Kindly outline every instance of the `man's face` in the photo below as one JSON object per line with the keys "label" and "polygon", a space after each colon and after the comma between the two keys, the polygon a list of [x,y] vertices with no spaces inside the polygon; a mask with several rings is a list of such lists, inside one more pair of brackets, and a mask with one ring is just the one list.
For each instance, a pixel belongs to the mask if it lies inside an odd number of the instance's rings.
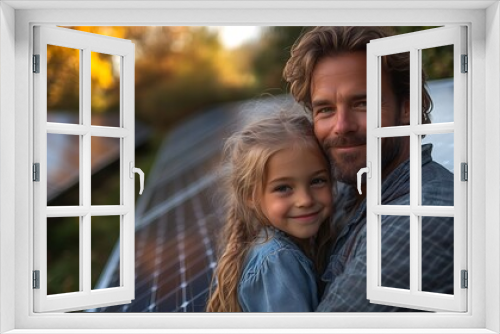
{"label": "man's face", "polygon": [[[366,166],[366,54],[362,52],[352,52],[324,58],[319,61],[313,72],[311,86],[311,95],[314,129],[316,136],[331,160],[335,177],[340,181],[355,185],[358,170]],[[407,109],[400,107],[390,85],[388,76],[384,75],[382,81],[382,126],[390,126],[408,123],[409,117]],[[382,141],[383,169],[393,165],[393,160],[399,160],[401,141],[395,138],[389,138]]]}

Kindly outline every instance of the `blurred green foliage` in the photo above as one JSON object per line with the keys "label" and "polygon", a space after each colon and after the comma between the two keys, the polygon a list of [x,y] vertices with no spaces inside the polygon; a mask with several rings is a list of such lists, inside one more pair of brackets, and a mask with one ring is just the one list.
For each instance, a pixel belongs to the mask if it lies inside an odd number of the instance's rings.
{"label": "blurred green foliage", "polygon": [[[291,48],[294,43],[300,36],[314,27],[290,26],[275,26],[273,27],[265,27],[258,45],[247,46],[248,52],[254,52],[252,68],[256,77],[257,85],[260,90],[276,94],[287,92],[287,88],[286,84],[282,78],[282,71],[290,55]],[[429,81],[432,80],[453,77],[453,50],[451,46],[445,47],[426,49],[422,54],[422,62]],[[408,33],[435,28],[435,26],[398,26],[385,28],[392,30],[395,35]]]}
{"label": "blurred green foliage", "polygon": [[79,221],[79,217],[67,217],[63,218],[47,218],[47,243],[48,247],[47,254],[47,293],[52,294],[79,291]]}
{"label": "blurred green foliage", "polygon": [[262,37],[255,49],[253,61],[253,70],[256,77],[258,86],[264,91],[274,94],[285,93],[287,89],[286,83],[282,77],[282,71],[290,55],[292,45],[300,35],[310,29],[309,27],[295,26],[276,26],[272,27],[265,27],[262,33]]}
{"label": "blurred green foliage", "polygon": [[[286,84],[282,78],[282,70],[290,54],[291,47],[300,35],[313,27],[288,26],[262,27],[260,39],[248,42],[235,49],[227,49],[219,39],[216,30],[205,27],[139,27],[72,27],[79,30],[132,40],[136,47],[135,78],[135,102],[136,118],[160,131],[164,131],[188,116],[202,110],[208,106],[224,102],[245,99],[267,93],[276,95],[287,92]],[[71,49],[60,47],[48,50],[48,55],[57,66],[54,75],[49,75],[50,94],[48,102],[51,110],[74,110],[71,106],[78,106],[78,81],[73,69],[78,67],[78,53]],[[119,81],[110,79],[115,75],[110,60],[102,55],[92,53],[92,76],[93,110],[104,113],[117,108],[119,99]],[[423,61],[429,79],[452,77],[453,53],[447,48],[435,48],[423,51]],[[435,27],[389,27],[397,34],[408,33]],[[105,101],[98,99],[98,92],[107,97]]]}
{"label": "blurred green foliage", "polygon": [[[453,77],[453,45],[422,50],[422,65],[427,76],[427,80],[435,80]],[[400,26],[392,28],[396,34],[402,34],[435,28],[438,28],[435,26]]]}

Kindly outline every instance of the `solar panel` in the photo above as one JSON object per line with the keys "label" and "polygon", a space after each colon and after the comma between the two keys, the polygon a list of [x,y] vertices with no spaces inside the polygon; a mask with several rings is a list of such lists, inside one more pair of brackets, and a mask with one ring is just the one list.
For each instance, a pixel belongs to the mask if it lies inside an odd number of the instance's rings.
{"label": "solar panel", "polygon": [[[217,232],[221,229],[222,216],[214,196],[217,192],[217,175],[221,150],[224,140],[235,129],[259,116],[283,108],[297,107],[291,100],[281,97],[276,97],[233,104],[210,110],[178,126],[166,136],[160,149],[150,175],[145,176],[147,181],[144,193],[138,200],[136,207],[136,284],[135,298],[130,304],[104,307],[87,311],[102,312],[204,312],[212,275],[216,260],[215,250]],[[117,246],[115,248],[96,288],[119,286],[119,274],[120,266]],[[438,83],[430,82],[429,86],[435,100],[435,118],[448,111],[446,104],[439,101],[453,83],[443,81]],[[433,155],[448,168],[449,153],[454,151],[445,143],[434,148]]]}
{"label": "solar panel", "polygon": [[[215,245],[217,234],[221,226],[221,213],[216,202],[218,168],[220,161],[220,153],[225,139],[230,133],[257,114],[264,113],[276,109],[276,105],[285,105],[292,102],[282,98],[272,98],[228,105],[208,111],[180,125],[167,135],[159,151],[150,175],[148,175],[144,193],[139,199],[136,208],[136,238],[135,298],[130,304],[104,307],[87,311],[98,312],[201,312],[205,310],[213,270],[216,264]],[[119,286],[119,247],[115,247],[97,287]]]}

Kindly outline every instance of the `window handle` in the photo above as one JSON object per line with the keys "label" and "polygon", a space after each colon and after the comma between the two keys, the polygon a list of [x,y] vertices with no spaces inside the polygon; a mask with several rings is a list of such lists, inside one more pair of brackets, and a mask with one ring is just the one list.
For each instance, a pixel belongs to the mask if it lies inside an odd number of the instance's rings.
{"label": "window handle", "polygon": [[363,173],[365,173],[367,174],[367,178],[371,178],[371,162],[367,162],[368,167],[362,168],[357,172],[357,187],[359,194],[362,194],[361,187],[361,178]]}
{"label": "window handle", "polygon": [[130,178],[133,179],[134,177],[134,173],[135,173],[139,174],[140,178],[140,188],[139,195],[142,195],[142,193],[144,189],[144,172],[139,168],[137,168],[133,167],[133,162],[131,162],[129,163],[130,171]]}

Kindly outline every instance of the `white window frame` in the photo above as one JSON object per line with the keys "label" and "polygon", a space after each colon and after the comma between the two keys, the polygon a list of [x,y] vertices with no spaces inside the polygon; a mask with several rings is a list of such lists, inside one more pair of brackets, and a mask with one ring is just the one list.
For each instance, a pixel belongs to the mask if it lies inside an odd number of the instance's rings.
{"label": "white window frame", "polygon": [[[134,172],[135,140],[134,125],[135,121],[134,100],[135,45],[130,41],[63,28],[47,26],[34,26],[34,54],[39,55],[39,71],[33,75],[34,87],[33,105],[34,113],[34,162],[39,164],[39,181],[33,184],[34,200],[34,268],[39,274],[38,289],[34,289],[34,312],[75,311],[105,306],[129,303],[135,296],[135,256],[134,251],[135,215]],[[79,54],[80,103],[78,124],[53,123],[47,121],[47,45],[54,45],[78,50]],[[47,295],[47,249],[48,217],[75,217],[79,223],[79,290],[75,292]],[[79,183],[80,189],[79,204],[71,206],[47,206],[47,134],[77,135],[79,139]],[[119,125],[114,127],[92,125],[91,102],[91,52],[96,52],[120,57],[120,98]],[[91,289],[91,229],[92,217],[99,216],[119,216],[119,226],[120,286],[106,289]],[[114,205],[91,205],[91,141],[93,137],[106,137],[119,139],[120,183],[120,201]]]}
{"label": "white window frame", "polygon": [[[467,130],[466,126],[467,106],[467,73],[462,73],[461,55],[467,55],[466,27],[456,25],[374,40],[367,45],[367,101],[368,105],[367,126],[367,164],[370,169],[367,185],[367,298],[373,303],[388,305],[409,305],[413,308],[431,311],[448,311],[463,312],[467,310],[467,290],[461,287],[461,270],[467,270],[467,240],[466,236],[467,218],[467,182],[461,181],[460,164],[467,163]],[[422,60],[421,49],[453,45],[453,116],[453,121],[445,123],[421,124],[422,99]],[[453,217],[453,243],[454,247],[453,262],[453,294],[434,293],[422,291],[422,241],[421,218],[426,217]],[[453,163],[454,167],[454,206],[421,205],[422,174],[422,135],[454,133]],[[381,127],[381,109],[382,57],[403,52],[410,53],[410,125],[401,126]],[[382,215],[404,216],[409,218],[409,289],[398,289],[381,286],[382,272]],[[383,137],[409,136],[410,184],[409,205],[382,205],[382,195],[381,144]]]}
{"label": "white window frame", "polygon": [[[247,332],[276,333],[280,332],[311,333],[431,333],[500,333],[500,228],[498,222],[500,218],[500,137],[499,124],[500,96],[500,13],[498,1],[422,1],[391,2],[387,1],[243,1],[225,2],[211,1],[195,2],[77,1],[69,2],[4,0],[0,5],[0,178],[0,333],[78,332],[80,328],[89,333],[108,333],[115,332],[144,333],[147,328],[159,333],[222,333]],[[31,287],[32,253],[32,184],[30,180],[33,130],[32,109],[28,97],[32,95],[32,84],[30,75],[32,28],[35,24],[86,25],[338,25],[368,24],[373,25],[437,25],[466,24],[470,32],[469,118],[469,175],[470,179],[468,220],[472,222],[468,232],[470,244],[468,251],[469,284],[468,295],[469,311],[465,313],[412,314],[220,314],[34,314]]]}

